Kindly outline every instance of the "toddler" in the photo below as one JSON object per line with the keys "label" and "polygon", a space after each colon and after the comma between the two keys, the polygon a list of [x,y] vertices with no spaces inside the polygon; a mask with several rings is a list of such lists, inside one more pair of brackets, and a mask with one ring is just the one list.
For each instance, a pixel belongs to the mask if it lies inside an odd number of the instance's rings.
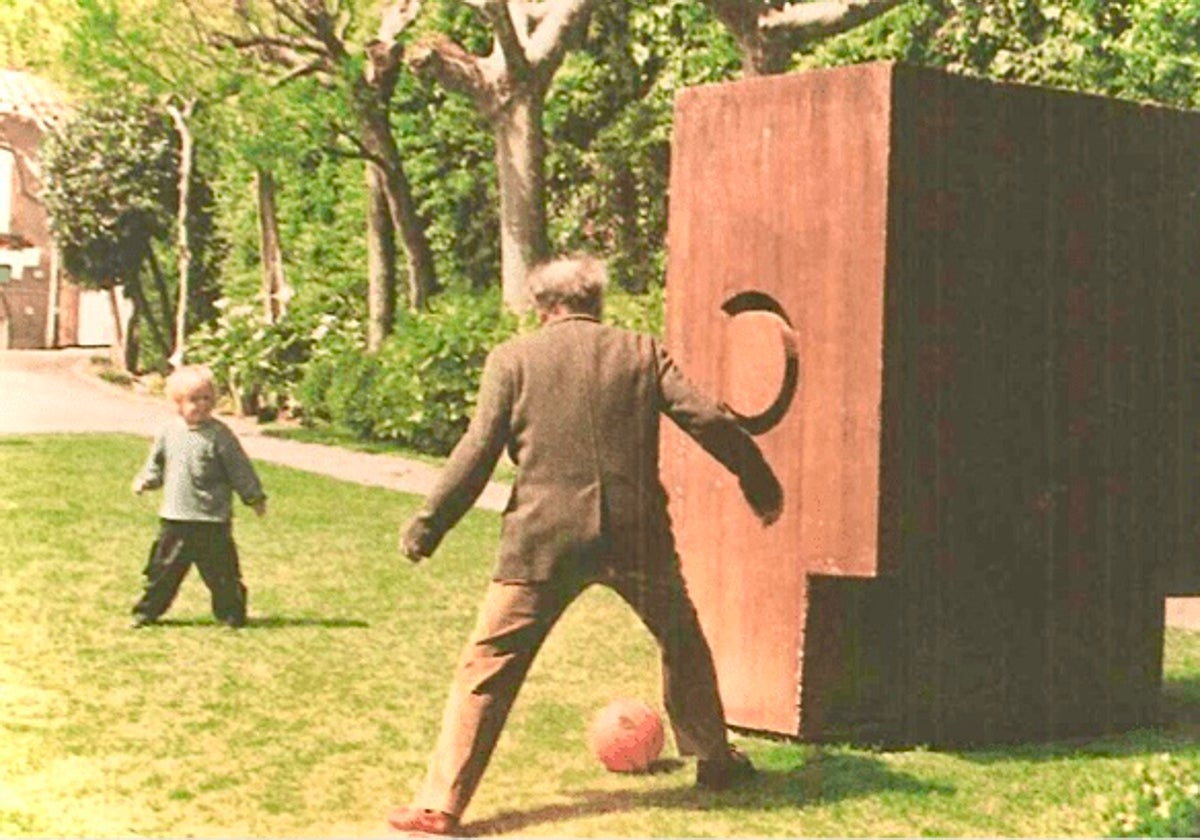
{"label": "toddler", "polygon": [[216,401],[212,372],[204,366],[182,366],[166,379],[167,396],[174,402],[178,416],[171,419],[157,435],[145,465],[133,481],[133,493],[162,487],[164,499],[160,508],[161,527],[144,571],[145,585],[142,597],[133,608],[133,628],[153,624],[169,608],[190,566],[194,563],[211,594],[213,613],[219,622],[234,628],[245,625],[247,613],[247,591],[243,583],[231,527],[233,491],[261,517],[266,511],[266,498],[255,470],[232,430],[211,415]]}

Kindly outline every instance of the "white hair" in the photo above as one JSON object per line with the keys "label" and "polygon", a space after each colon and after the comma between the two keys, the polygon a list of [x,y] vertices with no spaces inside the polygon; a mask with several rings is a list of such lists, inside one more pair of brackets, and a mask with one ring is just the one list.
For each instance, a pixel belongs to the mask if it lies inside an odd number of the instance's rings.
{"label": "white hair", "polygon": [[539,265],[530,272],[526,281],[526,291],[536,309],[542,312],[549,312],[561,306],[574,313],[585,313],[599,316],[602,308],[604,291],[607,281],[607,273],[604,261],[593,256],[580,254],[556,259]]}

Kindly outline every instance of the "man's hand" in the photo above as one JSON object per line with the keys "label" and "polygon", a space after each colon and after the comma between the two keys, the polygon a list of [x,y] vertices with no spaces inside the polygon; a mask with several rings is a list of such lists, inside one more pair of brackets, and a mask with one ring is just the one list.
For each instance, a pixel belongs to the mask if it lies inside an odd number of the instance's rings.
{"label": "man's hand", "polygon": [[428,557],[421,549],[417,541],[411,533],[411,529],[407,528],[401,532],[399,540],[399,549],[402,555],[415,564],[420,563]]}
{"label": "man's hand", "polygon": [[267,511],[267,500],[264,498],[253,503],[251,506],[257,516],[261,517],[266,515]]}
{"label": "man's hand", "polygon": [[145,489],[144,483],[139,476],[132,481],[131,488],[132,492],[136,495],[140,495]]}
{"label": "man's hand", "polygon": [[760,521],[765,526],[770,526],[778,520],[783,510],[783,489],[774,475],[769,472],[763,475],[757,476],[755,480],[743,480],[740,486],[747,501]]}

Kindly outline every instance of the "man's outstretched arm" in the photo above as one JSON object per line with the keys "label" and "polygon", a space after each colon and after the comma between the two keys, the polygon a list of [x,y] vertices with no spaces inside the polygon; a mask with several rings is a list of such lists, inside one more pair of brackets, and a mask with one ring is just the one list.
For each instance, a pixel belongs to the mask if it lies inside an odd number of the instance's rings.
{"label": "man's outstretched arm", "polygon": [[431,556],[446,534],[472,506],[484,489],[508,440],[512,401],[506,369],[502,361],[494,351],[485,362],[475,411],[467,431],[454,448],[433,489],[418,512],[402,531],[399,548],[405,556],[415,562]]}
{"label": "man's outstretched arm", "polygon": [[659,389],[663,403],[660,410],[720,463],[738,477],[742,493],[764,526],[774,523],[782,512],[783,491],[778,479],[750,434],[743,429],[729,409],[705,395],[684,376],[666,350],[656,345]]}

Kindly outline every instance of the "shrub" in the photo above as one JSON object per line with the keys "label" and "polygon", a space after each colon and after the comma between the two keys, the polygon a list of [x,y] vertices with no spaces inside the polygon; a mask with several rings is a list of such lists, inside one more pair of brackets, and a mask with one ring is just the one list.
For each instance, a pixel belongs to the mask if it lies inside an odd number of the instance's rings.
{"label": "shrub", "polygon": [[219,388],[232,399],[239,413],[254,414],[265,408],[278,409],[284,405],[299,365],[307,355],[307,341],[295,321],[285,318],[272,325],[256,307],[219,300],[215,305],[219,313],[215,321],[203,325],[194,332],[190,341],[190,361],[206,364],[211,368]]}
{"label": "shrub", "polygon": [[605,320],[615,325],[657,336],[662,336],[664,324],[665,291],[662,286],[651,286],[645,293],[631,294],[618,289],[610,289],[605,300]]}
{"label": "shrub", "polygon": [[132,386],[133,380],[133,376],[129,372],[111,367],[105,367],[100,369],[98,376],[106,382],[124,387]]}
{"label": "shrub", "polygon": [[[309,335],[310,341],[309,358],[300,371],[292,394],[294,407],[304,423],[311,426],[323,423],[340,426],[348,411],[353,412],[352,389],[343,381],[348,370],[355,370],[355,387],[361,387],[366,371],[357,369],[365,357],[365,331],[357,319],[325,314],[319,317],[315,326]],[[350,424],[359,425],[358,421],[351,419]]]}
{"label": "shrub", "polygon": [[372,437],[391,440],[430,454],[446,455],[467,428],[486,355],[495,345],[515,332],[517,319],[502,313],[497,293],[442,296],[436,299],[429,312],[403,316],[378,355],[378,374],[370,389],[369,412],[373,420]]}
{"label": "shrub", "polygon": [[1168,754],[1159,754],[1147,762],[1136,765],[1134,779],[1127,783],[1127,789],[1120,797],[1109,805],[1105,814],[1111,836],[1124,837],[1172,837],[1195,836],[1200,824],[1200,778],[1195,767]]}
{"label": "shrub", "polygon": [[[294,407],[307,425],[326,425],[359,438],[389,441],[429,454],[446,455],[466,429],[473,410],[483,364],[489,350],[518,331],[518,318],[503,311],[497,289],[481,293],[444,293],[434,298],[427,312],[399,314],[394,331],[375,355],[366,355],[360,323],[326,316],[310,338],[308,356],[293,392]],[[606,320],[629,328],[656,333],[662,330],[662,289],[636,296],[617,291],[610,295]]]}
{"label": "shrub", "polygon": [[516,330],[516,318],[502,314],[498,292],[443,294],[434,299],[428,312],[399,314],[394,331],[375,355],[367,355],[361,339],[361,326],[333,325],[313,342],[310,358],[294,391],[302,418],[307,425],[325,424],[359,438],[391,441],[429,454],[446,455],[467,427],[484,361],[491,348]]}

